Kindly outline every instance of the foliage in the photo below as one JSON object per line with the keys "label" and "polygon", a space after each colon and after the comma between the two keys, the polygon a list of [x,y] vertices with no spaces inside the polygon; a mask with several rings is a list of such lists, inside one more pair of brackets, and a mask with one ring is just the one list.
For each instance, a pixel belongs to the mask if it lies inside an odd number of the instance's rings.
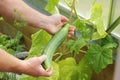
{"label": "foliage", "polygon": [[13,54],[13,55],[19,52],[24,51],[25,47],[23,44],[20,44],[20,41],[22,37],[22,34],[19,30],[14,38],[10,37],[12,36],[4,35],[2,34],[0,37],[0,48],[4,49],[5,50],[9,53]]}
{"label": "foliage", "polygon": [[59,13],[59,11],[57,7],[58,4],[60,0],[49,0],[47,6],[46,4],[45,10],[51,13],[52,14]]}
{"label": "foliage", "polygon": [[71,80],[73,76],[75,71],[76,71],[76,63],[74,59],[75,58],[68,58],[64,60],[63,60],[58,63],[59,65],[60,72],[59,70],[60,75],[59,80]]}
{"label": "foliage", "polygon": [[112,56],[112,50],[104,47],[102,47],[96,44],[93,45],[92,44],[86,54],[87,58],[89,62],[92,66],[94,70],[98,73],[102,71],[101,70],[105,68],[108,64],[112,64],[113,63]]}
{"label": "foliage", "polygon": [[0,72],[0,80],[17,80],[16,74],[12,73],[6,73]]}
{"label": "foliage", "polygon": [[[44,77],[36,78],[36,79],[32,77],[28,76],[27,77],[21,76],[22,79],[19,80],[28,80],[26,79],[33,80],[91,80],[91,78],[93,70],[97,73],[101,72],[102,70],[108,66],[108,65],[113,63],[113,50],[117,48],[118,44],[114,38],[114,37],[109,34],[104,28],[105,28],[104,23],[102,17],[102,6],[99,4],[95,4],[92,6],[90,19],[86,19],[79,17],[75,9],[75,6],[72,6],[74,0],[64,0],[65,2],[71,9],[74,8],[73,10],[74,10],[76,17],[77,15],[76,19],[74,19],[73,23],[69,23],[71,24],[75,26],[76,26],[76,31],[73,39],[70,40],[65,42],[65,44],[56,52],[59,54],[55,60],[53,60],[53,68],[54,72],[52,76],[48,78]],[[40,31],[32,35],[32,46],[30,50],[30,56],[38,56],[40,55],[43,48],[44,48],[51,37],[47,33],[43,31]],[[53,14],[57,11],[54,10],[56,9],[59,2],[59,0],[49,0],[47,5],[45,9],[52,14]],[[76,56],[82,54],[80,53],[84,53],[84,55],[80,60],[76,61]],[[61,58],[65,56],[67,56],[65,59]],[[68,56],[71,55],[71,57]],[[86,48],[85,50],[83,49]]]}
{"label": "foliage", "polygon": [[[19,30],[14,38],[10,36],[3,34],[0,35],[0,48],[3,49],[9,53],[13,55],[15,55],[19,52],[21,52],[25,50],[25,45],[21,44],[20,45],[20,41],[22,38],[22,34]],[[0,80],[17,80],[17,79],[16,76],[17,78],[16,74],[7,72],[1,72],[0,75]]]}
{"label": "foliage", "polygon": [[51,36],[51,35],[46,32],[47,31],[41,30],[32,35],[32,45],[30,51],[29,50],[30,54],[29,57],[38,56],[40,56],[42,52],[43,49],[49,40],[50,40]]}

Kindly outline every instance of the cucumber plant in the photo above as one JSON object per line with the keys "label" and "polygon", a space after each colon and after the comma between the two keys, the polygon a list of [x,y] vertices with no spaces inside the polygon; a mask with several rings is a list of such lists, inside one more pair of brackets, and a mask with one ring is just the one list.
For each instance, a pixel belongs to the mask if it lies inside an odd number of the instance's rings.
{"label": "cucumber plant", "polygon": [[[91,15],[89,19],[81,18],[79,14],[77,13],[75,5],[76,5],[76,0],[64,0],[64,1],[71,10],[70,11],[69,20],[69,24],[76,26],[76,30],[75,33],[74,38],[70,40],[64,41],[63,45],[57,50],[55,49],[53,53],[52,50],[50,50],[50,46],[46,44],[50,44],[52,48],[53,47],[56,47],[55,45],[57,42],[55,38],[56,37],[50,37],[52,36],[48,34],[43,30],[41,30],[32,35],[32,44],[29,57],[34,56],[38,56],[42,55],[42,51],[46,49],[49,49],[47,52],[47,55],[50,56],[50,62],[52,59],[53,63],[52,65],[53,67],[53,74],[52,76],[47,78],[45,77],[41,77],[36,79],[39,80],[91,80],[92,74],[94,70],[97,73],[99,73],[110,64],[114,63],[113,62],[113,52],[118,46],[117,40],[110,34],[113,29],[119,24],[120,24],[120,18],[116,19],[116,21],[106,30],[103,28],[105,27],[104,24],[102,17],[102,12],[103,14],[102,7],[100,4],[95,4],[95,1],[94,4],[91,10]],[[56,5],[58,5],[60,0],[48,0],[48,3],[45,9],[46,10],[52,14],[60,12]],[[19,80],[24,80],[24,77],[30,79],[34,79],[34,78],[29,76],[23,75],[23,77]],[[83,57],[78,60],[76,57],[81,54],[84,55]],[[50,53],[49,55],[49,52],[52,53],[52,58]],[[46,61],[46,65],[48,65],[49,61],[48,60],[48,64]],[[76,17],[73,19],[72,15]],[[52,42],[55,43],[53,46]],[[49,39],[51,43],[47,43],[49,42]],[[61,35],[64,33],[60,33]],[[54,52],[55,54],[54,56],[53,54]],[[53,60],[53,56],[55,57]],[[34,53],[36,52],[37,54]],[[64,58],[65,55],[65,60]]]}

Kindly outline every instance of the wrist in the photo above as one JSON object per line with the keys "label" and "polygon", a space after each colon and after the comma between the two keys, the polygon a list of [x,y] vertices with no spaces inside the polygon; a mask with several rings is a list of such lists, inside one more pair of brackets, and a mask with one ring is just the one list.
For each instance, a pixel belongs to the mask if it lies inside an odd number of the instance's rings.
{"label": "wrist", "polygon": [[45,30],[48,30],[48,26],[50,25],[51,21],[49,17],[50,16],[45,16],[43,17],[38,20],[38,27]]}
{"label": "wrist", "polygon": [[41,13],[36,13],[35,15],[27,18],[27,23],[32,26],[38,28],[46,30],[47,27],[46,27],[49,21],[49,16],[40,14]]}
{"label": "wrist", "polygon": [[18,64],[12,65],[10,68],[10,72],[12,72],[20,74],[24,73],[24,71],[26,67],[25,66],[25,62],[22,60],[18,60]]}

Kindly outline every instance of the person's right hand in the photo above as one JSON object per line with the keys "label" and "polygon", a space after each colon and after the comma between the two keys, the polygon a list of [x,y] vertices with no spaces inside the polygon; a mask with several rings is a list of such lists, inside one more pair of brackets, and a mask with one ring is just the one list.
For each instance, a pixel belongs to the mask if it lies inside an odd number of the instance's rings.
{"label": "person's right hand", "polygon": [[23,61],[24,65],[22,71],[23,69],[22,73],[30,75],[36,77],[43,76],[47,76],[47,77],[52,75],[52,70],[51,69],[47,70],[44,69],[42,65],[41,65],[43,61],[47,58],[46,55],[43,55],[39,57],[34,57],[27,60]]}
{"label": "person's right hand", "polygon": [[[53,14],[55,15],[47,16],[46,20],[45,18],[42,22],[39,22],[44,25],[43,26],[44,30],[45,30],[49,33],[53,35],[59,31],[63,26],[65,24],[68,22],[68,19],[64,16],[60,14]],[[68,37],[69,38],[73,37],[75,29],[75,26],[72,26],[72,24],[69,30]],[[45,24],[43,24],[43,23],[44,23]]]}

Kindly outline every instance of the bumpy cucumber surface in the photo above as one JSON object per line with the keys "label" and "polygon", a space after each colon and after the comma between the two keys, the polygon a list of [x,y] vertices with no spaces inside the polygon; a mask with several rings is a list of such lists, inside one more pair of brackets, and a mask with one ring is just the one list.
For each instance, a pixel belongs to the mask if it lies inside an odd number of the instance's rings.
{"label": "bumpy cucumber surface", "polygon": [[52,65],[52,59],[53,55],[58,48],[59,46],[60,48],[60,46],[64,41],[66,38],[67,37],[70,25],[69,24],[65,24],[67,25],[63,25],[65,26],[59,30],[50,40],[44,49],[42,53],[43,54],[47,55],[47,59],[42,63],[44,64],[42,64],[45,69],[50,68]]}

